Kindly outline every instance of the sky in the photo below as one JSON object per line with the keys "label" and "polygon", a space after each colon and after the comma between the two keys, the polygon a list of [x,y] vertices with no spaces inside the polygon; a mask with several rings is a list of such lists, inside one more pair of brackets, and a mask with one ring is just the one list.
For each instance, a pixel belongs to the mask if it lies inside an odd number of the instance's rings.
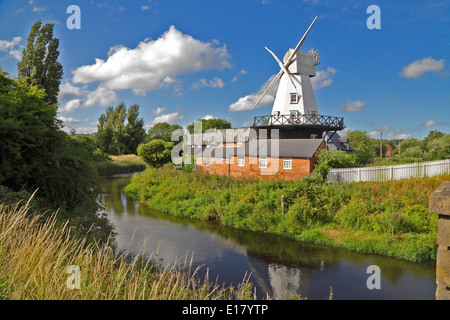
{"label": "sky", "polygon": [[[254,102],[280,68],[265,46],[282,59],[288,48],[294,48],[316,16],[317,20],[300,49],[306,52],[313,48],[319,50],[320,62],[312,81],[319,112],[323,115],[343,117],[347,131],[361,130],[376,138],[396,139],[423,138],[433,129],[450,134],[450,0],[413,1],[253,0],[190,0],[77,1],[53,0],[0,0],[0,67],[14,78],[31,26],[37,21],[54,24],[54,36],[59,39],[60,62],[64,72],[59,94],[58,117],[65,123],[65,130],[75,129],[77,133],[95,133],[98,119],[108,106],[115,106],[122,102],[127,106],[138,104],[147,130],[160,121],[186,126],[199,119],[218,118],[225,119],[235,127],[251,126],[255,116],[271,114],[276,85],[257,108],[252,109]],[[368,10],[371,5],[377,5],[378,11]],[[77,5],[79,12],[71,10],[70,5]]]}

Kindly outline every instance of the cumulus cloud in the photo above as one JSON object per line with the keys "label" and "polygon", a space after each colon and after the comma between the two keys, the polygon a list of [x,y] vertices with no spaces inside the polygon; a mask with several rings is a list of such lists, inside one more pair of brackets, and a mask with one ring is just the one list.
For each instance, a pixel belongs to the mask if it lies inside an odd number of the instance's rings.
{"label": "cumulus cloud", "polygon": [[206,120],[215,119],[215,117],[211,115],[206,115],[206,116],[201,119],[204,119]]}
{"label": "cumulus cloud", "polygon": [[217,88],[222,88],[226,85],[225,84],[222,79],[218,78],[219,77],[214,77],[213,80],[207,81],[207,80],[203,78],[201,79],[197,82],[192,85],[192,88],[195,89],[200,89],[204,87]]}
{"label": "cumulus cloud", "polygon": [[22,37],[19,36],[15,36],[11,41],[5,40],[0,40],[0,52],[4,52],[8,54],[7,55],[19,60],[21,59],[23,46],[19,46],[20,42],[22,41]]}
{"label": "cumulus cloud", "polygon": [[424,73],[431,72],[436,73],[440,71],[444,68],[445,64],[445,59],[436,60],[430,57],[424,58],[420,60],[417,60],[406,66],[400,71],[400,76],[407,78],[413,79],[417,79],[421,77]]}
{"label": "cumulus cloud", "polygon": [[156,109],[152,110],[152,113],[156,114],[154,115],[159,115],[163,113],[164,112],[166,108],[162,107],[157,107]]}
{"label": "cumulus cloud", "polygon": [[64,101],[76,98],[76,97],[80,97],[86,94],[86,90],[83,89],[79,87],[74,86],[69,82],[68,81],[60,85],[60,89],[58,97],[59,102],[60,101]]}
{"label": "cumulus cloud", "polygon": [[243,70],[240,71],[237,75],[232,78],[231,83],[233,83],[237,81],[241,76],[246,74],[248,73],[247,71],[243,69]]}
{"label": "cumulus cloud", "polygon": [[424,123],[423,124],[424,127],[431,127],[435,125],[436,123],[436,121],[434,120],[430,120]]}
{"label": "cumulus cloud", "polygon": [[165,122],[171,124],[175,124],[184,118],[184,117],[177,112],[174,112],[169,114],[164,114],[159,116],[154,119],[148,124],[144,127],[149,128],[153,126],[158,123]]}
{"label": "cumulus cloud", "polygon": [[330,78],[335,75],[337,70],[335,68],[329,67],[325,70],[317,71],[315,77],[311,78],[311,80],[312,86],[314,90],[317,90],[321,88],[326,87],[332,84],[333,80],[333,79]]}
{"label": "cumulus cloud", "polygon": [[124,46],[115,46],[109,51],[107,60],[95,58],[95,64],[82,66],[73,71],[73,82],[86,84],[98,81],[106,88],[112,90],[131,89],[135,94],[144,95],[146,92],[169,86],[175,83],[179,75],[206,70],[221,70],[232,67],[229,61],[230,57],[226,45],[218,46],[218,41],[203,42],[183,33],[172,26],[161,37],[156,40],[147,39],[139,43],[136,48],[130,49]]}
{"label": "cumulus cloud", "polygon": [[65,126],[73,126],[80,123],[80,120],[75,119],[71,117],[68,118],[61,116],[57,118],[57,119],[61,120]]}
{"label": "cumulus cloud", "polygon": [[346,105],[343,105],[339,107],[339,109],[340,111],[356,113],[360,112],[365,107],[366,103],[366,102],[359,100],[355,101],[348,101]]}
{"label": "cumulus cloud", "polygon": [[[240,111],[251,110],[257,101],[261,96],[273,79],[275,78],[276,74],[274,74],[261,86],[257,92],[251,94],[241,98],[237,101],[230,105],[228,109],[230,111]],[[270,89],[259,103],[257,108],[273,103],[278,87],[279,80],[271,89]]]}
{"label": "cumulus cloud", "polygon": [[[63,108],[59,111],[71,112],[80,107],[84,108],[88,108],[96,106],[100,107],[103,106],[107,106],[114,102],[118,100],[119,96],[112,90],[99,86],[96,90],[91,92],[87,91],[79,92],[85,96],[79,99],[73,99],[67,102]],[[70,88],[64,90],[67,90],[62,94],[67,95],[67,91],[73,93],[77,91],[77,90]]]}

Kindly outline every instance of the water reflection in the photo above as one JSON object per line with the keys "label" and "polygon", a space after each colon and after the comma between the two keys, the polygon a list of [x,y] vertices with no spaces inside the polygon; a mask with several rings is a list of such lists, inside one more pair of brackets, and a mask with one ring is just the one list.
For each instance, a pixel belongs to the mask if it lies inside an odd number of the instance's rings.
{"label": "water reflection", "polygon": [[[286,299],[292,294],[299,294],[310,299],[327,299],[332,286],[334,299],[434,299],[435,289],[435,262],[413,263],[398,259],[352,252],[346,250],[314,245],[305,245],[295,241],[274,235],[229,228],[213,222],[195,220],[177,217],[153,210],[137,204],[132,198],[127,197],[123,190],[129,179],[129,175],[120,175],[105,179],[103,201],[110,220],[115,224],[118,235],[116,240],[120,248],[135,252],[139,251],[145,243],[146,252],[151,253],[164,264],[171,263],[182,257],[193,255],[194,265],[204,265],[203,273],[209,270],[210,279],[214,280],[218,277],[220,283],[235,284],[241,281],[249,271],[259,298],[269,296],[278,299]],[[367,278],[371,275],[366,273],[367,267],[374,264],[381,268],[381,290],[369,290],[366,285]]]}

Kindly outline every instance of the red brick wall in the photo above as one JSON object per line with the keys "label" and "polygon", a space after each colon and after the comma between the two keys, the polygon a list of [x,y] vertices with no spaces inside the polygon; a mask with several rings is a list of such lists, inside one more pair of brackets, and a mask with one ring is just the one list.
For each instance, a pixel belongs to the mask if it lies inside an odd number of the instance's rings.
{"label": "red brick wall", "polygon": [[242,167],[237,165],[238,161],[238,157],[235,156],[230,158],[229,165],[224,158],[220,164],[218,158],[209,158],[209,166],[205,166],[205,158],[197,158],[196,168],[198,172],[228,176],[236,178],[250,178],[254,177],[260,179],[277,179],[292,180],[299,179],[312,172],[317,161],[319,152],[325,147],[323,142],[315,154],[311,159],[302,159],[292,158],[292,169],[283,169],[283,158],[267,158],[267,168],[259,168],[259,158],[251,157],[245,157],[245,165]]}

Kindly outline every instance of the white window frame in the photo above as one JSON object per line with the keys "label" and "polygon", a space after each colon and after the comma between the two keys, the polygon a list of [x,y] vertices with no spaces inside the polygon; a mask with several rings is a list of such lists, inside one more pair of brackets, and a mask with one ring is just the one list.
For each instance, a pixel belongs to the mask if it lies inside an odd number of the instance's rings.
{"label": "white window frame", "polygon": [[267,157],[260,157],[259,160],[259,168],[267,168]]}
{"label": "white window frame", "polygon": [[[283,169],[290,170],[292,170],[292,158],[283,158]],[[285,164],[289,164],[288,166]]]}
{"label": "white window frame", "polygon": [[208,167],[210,166],[210,158],[205,158],[205,166]]}
{"label": "white window frame", "polygon": [[238,157],[238,162],[237,166],[242,167],[246,166],[245,165],[245,157]]}
{"label": "white window frame", "polygon": [[218,158],[217,161],[218,163],[222,164],[223,160],[222,158]]}

